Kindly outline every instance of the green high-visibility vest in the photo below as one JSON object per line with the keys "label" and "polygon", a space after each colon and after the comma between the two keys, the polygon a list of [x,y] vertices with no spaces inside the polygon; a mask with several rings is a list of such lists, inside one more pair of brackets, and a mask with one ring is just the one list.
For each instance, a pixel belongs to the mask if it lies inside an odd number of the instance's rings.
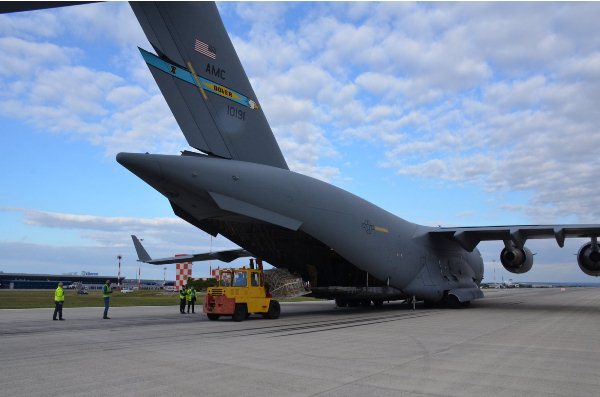
{"label": "green high-visibility vest", "polygon": [[110,288],[109,285],[105,284],[103,286],[103,297],[109,297],[110,292]]}
{"label": "green high-visibility vest", "polygon": [[54,300],[58,302],[63,302],[64,300],[64,293],[63,288],[59,286],[55,291],[55,298]]}
{"label": "green high-visibility vest", "polygon": [[182,300],[186,298],[186,291],[182,289],[179,292],[179,298]]}
{"label": "green high-visibility vest", "polygon": [[186,299],[187,301],[191,301],[192,299],[192,289],[190,288],[191,289],[187,289],[186,294]]}

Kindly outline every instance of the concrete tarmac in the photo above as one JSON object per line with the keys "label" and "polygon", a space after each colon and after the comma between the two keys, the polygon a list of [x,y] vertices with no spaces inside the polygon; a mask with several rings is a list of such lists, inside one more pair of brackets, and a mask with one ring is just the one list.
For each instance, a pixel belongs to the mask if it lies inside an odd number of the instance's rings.
{"label": "concrete tarmac", "polygon": [[418,305],[415,311],[399,303],[386,304],[383,308],[335,308],[333,302],[283,303],[281,319],[268,320],[253,316],[239,324],[225,318],[212,323],[201,313],[180,315],[177,306],[110,308],[111,321],[101,319],[103,308],[69,308],[67,301],[64,311],[66,322],[52,321],[52,309],[0,310],[0,396],[45,396],[49,395],[124,396],[373,396],[600,396],[600,288],[571,288],[563,292],[559,289],[486,290],[486,299],[476,301],[467,309],[428,309]]}

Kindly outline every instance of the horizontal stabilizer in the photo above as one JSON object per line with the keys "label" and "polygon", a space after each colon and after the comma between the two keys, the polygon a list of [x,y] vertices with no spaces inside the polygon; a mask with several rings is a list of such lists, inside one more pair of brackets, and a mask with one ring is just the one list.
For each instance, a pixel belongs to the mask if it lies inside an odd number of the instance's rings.
{"label": "horizontal stabilizer", "polygon": [[161,265],[188,262],[194,262],[212,260],[217,260],[225,262],[230,262],[237,258],[253,256],[251,253],[243,249],[236,249],[188,255],[180,255],[172,257],[156,259],[151,259],[149,255],[139,240],[135,235],[131,235],[132,239],[138,255],[139,260],[137,261],[157,265]]}
{"label": "horizontal stabilizer", "polygon": [[135,235],[131,235],[133,242],[135,248],[138,256],[138,261],[145,262],[151,261],[151,258],[139,240]]}
{"label": "horizontal stabilizer", "polygon": [[144,262],[155,265],[161,265],[178,263],[189,262],[195,262],[211,260],[217,260],[225,262],[230,262],[237,258],[253,256],[252,254],[243,249],[231,249],[233,250],[228,250],[206,253],[202,253],[190,255],[184,255],[147,261]]}

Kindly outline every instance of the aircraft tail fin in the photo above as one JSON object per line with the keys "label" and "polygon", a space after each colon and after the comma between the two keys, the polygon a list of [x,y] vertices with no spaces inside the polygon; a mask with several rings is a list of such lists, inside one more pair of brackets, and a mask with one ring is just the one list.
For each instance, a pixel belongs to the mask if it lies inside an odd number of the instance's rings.
{"label": "aircraft tail fin", "polygon": [[221,157],[264,164],[289,169],[223,24],[215,4],[207,2],[186,3],[182,2],[130,2],[131,6],[148,39],[158,55],[141,50],[143,56],[190,146],[209,154]]}
{"label": "aircraft tail fin", "polygon": [[135,248],[138,256],[138,261],[141,262],[148,262],[152,260],[151,258],[139,240],[135,235],[131,235],[133,242]]}

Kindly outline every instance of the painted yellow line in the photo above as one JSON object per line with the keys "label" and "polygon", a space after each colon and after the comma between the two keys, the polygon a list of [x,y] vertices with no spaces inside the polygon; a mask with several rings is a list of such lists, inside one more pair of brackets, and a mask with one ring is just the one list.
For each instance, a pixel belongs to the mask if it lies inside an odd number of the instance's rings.
{"label": "painted yellow line", "polygon": [[205,101],[209,99],[208,98],[197,75],[191,63],[188,60],[187,65],[192,75],[198,86]]}

